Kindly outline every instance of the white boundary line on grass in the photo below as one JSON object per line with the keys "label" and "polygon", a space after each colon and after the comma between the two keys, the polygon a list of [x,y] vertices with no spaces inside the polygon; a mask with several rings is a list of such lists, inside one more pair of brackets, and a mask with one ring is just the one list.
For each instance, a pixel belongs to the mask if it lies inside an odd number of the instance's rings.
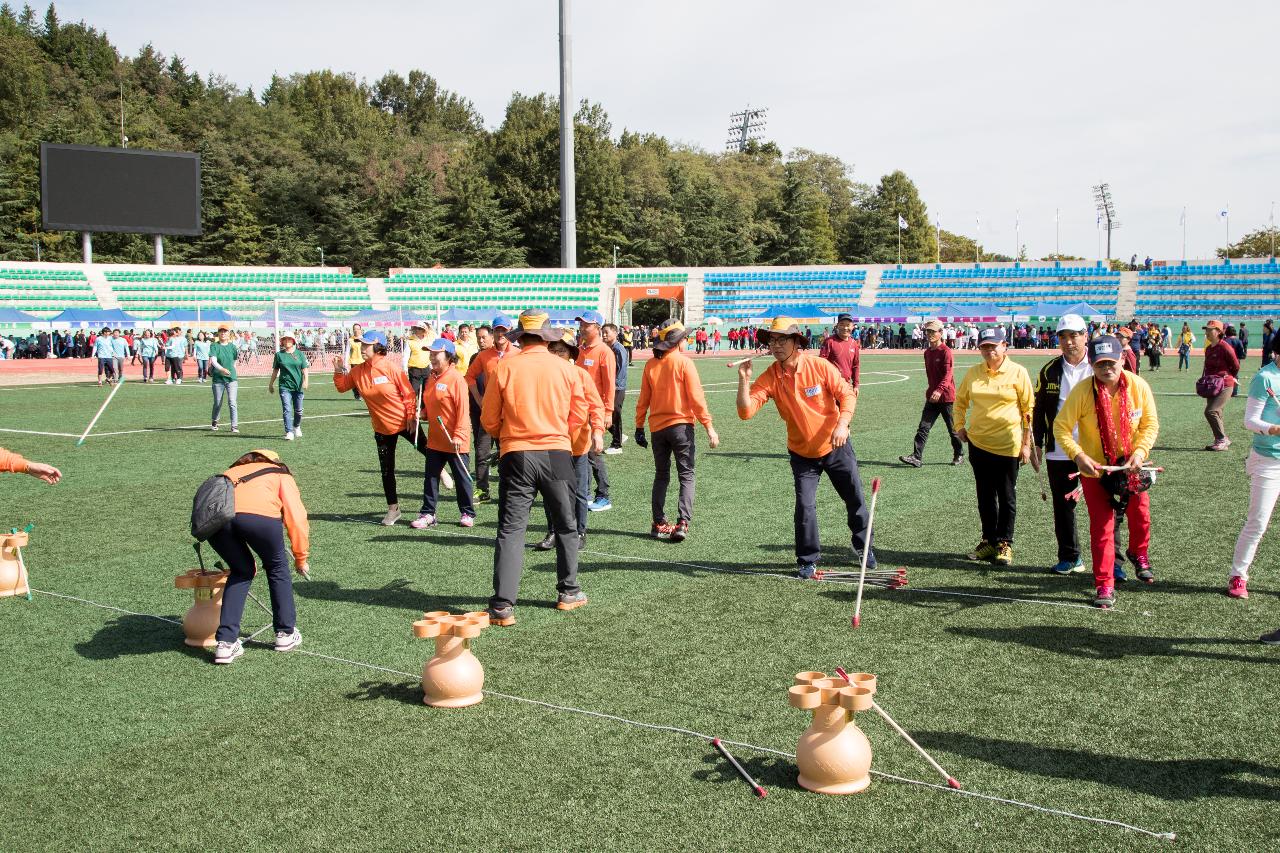
{"label": "white boundary line on grass", "polygon": [[[169,427],[155,427],[109,432],[91,433],[85,438],[98,438],[154,432],[160,432],[194,430],[210,431],[210,426],[207,424]],[[79,438],[73,434],[4,428],[0,428],[0,432],[61,437]],[[361,411],[306,416],[304,420],[308,422],[316,420],[365,415],[369,414],[366,409]],[[280,418],[263,419],[239,421],[239,425],[253,425],[278,422]]]}
{"label": "white boundary line on grass", "polygon": [[[1176,841],[1176,834],[1169,832],[1159,832],[1114,820],[1086,815],[947,786],[871,770],[871,774],[893,781],[927,788],[955,795],[967,796],[1058,816],[1120,828],[1163,840]],[[569,713],[655,731],[668,732],[710,742],[716,739],[714,736],[681,727],[650,723],[610,714],[537,700],[491,690],[484,690],[485,695],[556,711]],[[298,648],[291,653],[419,680],[421,673],[412,673],[355,660],[310,651]],[[101,609],[152,619],[180,626],[181,621],[95,602],[89,599],[41,590],[31,589],[34,593],[77,602]],[[740,741],[721,739],[722,743],[794,760],[796,754]],[[269,645],[266,641],[253,640],[265,627],[248,638],[247,642]]]}
{"label": "white boundary line on grass", "polygon": [[[579,553],[609,558],[692,568],[710,572],[740,576],[772,578],[791,582],[810,583],[815,581],[802,579],[792,574],[708,566],[692,563],[602,552],[589,549],[580,549]],[[1018,603],[1083,609],[1102,614],[1118,614],[1126,611],[1113,608],[1099,609],[1090,604],[1002,596],[920,588],[908,585],[894,590],[895,593],[906,592],[916,592],[1003,601]],[[455,532],[437,527],[431,533],[492,542],[493,537],[470,533]],[[334,519],[383,527],[380,523],[372,519],[349,516],[334,516]],[[852,585],[857,583],[852,579],[830,579],[817,582]]]}

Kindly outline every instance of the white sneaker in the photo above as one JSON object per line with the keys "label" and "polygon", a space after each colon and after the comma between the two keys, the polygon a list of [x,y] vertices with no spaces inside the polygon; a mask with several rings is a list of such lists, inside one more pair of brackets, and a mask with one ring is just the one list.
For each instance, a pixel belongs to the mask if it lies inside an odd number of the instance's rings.
{"label": "white sneaker", "polygon": [[167,385],[171,385],[173,384],[173,380],[171,379],[166,379],[165,384]]}
{"label": "white sneaker", "polygon": [[241,640],[237,639],[236,641],[230,643],[221,641],[217,643],[214,660],[214,664],[229,664],[242,655],[244,651]]}
{"label": "white sneaker", "polygon": [[240,432],[238,426],[232,426],[231,431],[234,434],[239,434]]}
{"label": "white sneaker", "polygon": [[300,426],[296,426],[293,432],[294,432],[295,437],[302,438],[302,432]]}
{"label": "white sneaker", "polygon": [[444,488],[451,490],[455,488],[455,483],[450,473],[446,470],[442,470],[441,475],[441,481]]}
{"label": "white sneaker", "polygon": [[294,440],[295,434],[291,431],[284,433],[284,440],[289,441]]}
{"label": "white sneaker", "polygon": [[210,426],[211,431],[218,431],[219,427],[218,423],[214,423]]}
{"label": "white sneaker", "polygon": [[295,628],[292,632],[277,631],[275,634],[275,641],[274,650],[278,652],[288,652],[298,647],[302,641],[302,637],[299,630]]}
{"label": "white sneaker", "polygon": [[183,381],[182,379],[177,379],[175,382],[176,385],[181,385]]}
{"label": "white sneaker", "polygon": [[393,526],[401,516],[401,512],[396,506],[388,509],[386,514],[380,523],[384,526]]}
{"label": "white sneaker", "polygon": [[609,447],[604,450],[605,455],[619,455],[623,453],[622,447]]}

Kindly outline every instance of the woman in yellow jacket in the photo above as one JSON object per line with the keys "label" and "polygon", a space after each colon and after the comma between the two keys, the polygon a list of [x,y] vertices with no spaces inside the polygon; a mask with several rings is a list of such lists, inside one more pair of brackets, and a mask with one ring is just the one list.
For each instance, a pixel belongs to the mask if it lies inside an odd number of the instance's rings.
{"label": "woman in yellow jacket", "polygon": [[1065,454],[1076,462],[1089,515],[1096,606],[1106,609],[1114,606],[1115,525],[1117,512],[1124,512],[1129,525],[1129,543],[1126,555],[1138,570],[1138,578],[1149,585],[1155,582],[1148,555],[1151,527],[1149,496],[1150,475],[1142,470],[1157,437],[1159,426],[1154,397],[1146,381],[1122,368],[1124,344],[1117,338],[1105,334],[1088,343],[1088,355],[1094,374],[1091,381],[1076,384],[1054,420],[1054,437]]}
{"label": "woman in yellow jacket", "polygon": [[982,537],[969,559],[988,561],[1004,565],[1011,564],[1016,511],[1016,481],[1020,464],[1030,461],[1037,465],[1031,454],[1032,432],[1030,425],[1035,396],[1027,369],[1008,358],[1004,327],[994,326],[979,332],[978,346],[983,362],[973,366],[965,374],[956,392],[954,415],[957,437],[970,445],[969,459],[974,472]]}

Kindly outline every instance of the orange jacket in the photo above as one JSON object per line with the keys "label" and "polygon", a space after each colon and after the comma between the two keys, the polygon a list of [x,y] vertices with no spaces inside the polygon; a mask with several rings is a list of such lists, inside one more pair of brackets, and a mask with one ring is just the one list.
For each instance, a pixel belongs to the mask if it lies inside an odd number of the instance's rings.
{"label": "orange jacket", "polygon": [[593,347],[580,347],[576,364],[588,372],[605,406],[605,419],[609,420],[612,416],[616,375],[616,359],[611,347],[598,340]]}
{"label": "orange jacket", "polygon": [[571,454],[576,457],[586,454],[590,449],[593,433],[597,431],[603,431],[606,427],[603,402],[588,374],[580,368],[575,367],[573,372],[575,381],[581,388],[587,400],[588,418],[573,435],[571,441]]}
{"label": "orange jacket", "polygon": [[651,431],[658,431],[673,425],[698,422],[709,428],[712,422],[698,373],[691,360],[678,349],[672,349],[660,358],[651,358],[644,367],[636,410],[636,428],[643,428],[648,412]]}
{"label": "orange jacket", "polygon": [[22,456],[16,453],[0,447],[0,471],[11,473],[26,473],[28,469],[28,461]]}
{"label": "orange jacket", "polygon": [[481,412],[481,423],[488,434],[498,437],[502,456],[512,451],[537,450],[572,450],[570,437],[588,420],[589,412],[586,395],[574,379],[575,366],[548,351],[545,343],[536,343],[525,347],[514,355],[501,360],[490,375]]}
{"label": "orange jacket", "polygon": [[[423,408],[422,421],[427,430],[427,445],[429,449],[449,453],[457,452],[463,454],[469,453],[471,432],[467,385],[464,376],[451,364],[442,375],[430,374],[423,388]],[[456,447],[451,443],[450,436],[456,437],[460,441]],[[438,416],[442,418],[445,425],[443,431],[437,421]]]}
{"label": "orange jacket", "polygon": [[505,352],[500,352],[493,346],[476,354],[471,359],[465,375],[466,383],[469,387],[478,388],[478,392],[483,396],[494,367],[503,359],[519,352],[518,348],[510,344]]}
{"label": "orange jacket", "polygon": [[[235,512],[264,516],[270,518],[282,518],[288,531],[295,563],[299,567],[306,562],[309,551],[309,528],[307,512],[301,500],[297,484],[292,476],[274,472],[237,485],[234,492]],[[273,463],[255,462],[233,467],[224,472],[226,476],[234,480],[266,467],[273,467]]]}
{"label": "orange jacket", "polygon": [[361,363],[351,365],[349,373],[335,372],[333,378],[335,388],[342,393],[354,388],[358,390],[369,411],[375,432],[385,435],[393,435],[412,428],[416,406],[416,396],[405,372],[397,362],[385,356],[374,355],[371,359]]}
{"label": "orange jacket", "polygon": [[854,393],[835,366],[823,359],[801,351],[794,371],[784,371],[776,360],[752,385],[747,408],[738,408],[739,418],[749,420],[769,399],[773,399],[780,415],[787,424],[787,448],[801,457],[819,458],[832,451],[831,436],[842,414],[853,415],[855,403]]}

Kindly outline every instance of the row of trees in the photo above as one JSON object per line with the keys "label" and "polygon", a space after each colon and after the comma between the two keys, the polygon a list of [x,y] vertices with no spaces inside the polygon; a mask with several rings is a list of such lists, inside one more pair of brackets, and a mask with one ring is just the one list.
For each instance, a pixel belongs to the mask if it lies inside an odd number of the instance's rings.
{"label": "row of trees", "polygon": [[[105,35],[84,23],[61,23],[52,4],[41,19],[29,6],[16,14],[8,4],[0,6],[0,260],[42,257],[66,262],[79,259],[75,235],[40,231],[38,143],[121,144],[122,131],[134,147],[201,152],[204,235],[168,239],[166,257],[172,263],[315,265],[320,255],[367,275],[398,266],[558,266],[560,257],[558,101],[547,95],[513,94],[500,126],[489,130],[468,99],[441,88],[427,72],[389,73],[372,84],[326,70],[275,78],[262,93],[242,89],[214,74],[202,76],[147,45],[135,57],[122,57]],[[898,215],[910,226],[900,236],[903,261],[931,262],[940,252],[926,206],[908,175],[894,171],[873,185],[854,180],[851,166],[830,155],[799,148],[785,155],[772,143],[755,144],[743,153],[715,154],[669,142],[658,135],[614,130],[602,105],[583,102],[575,114],[579,264],[609,266],[616,246],[622,266],[889,263],[898,260]],[[105,262],[147,262],[151,248],[146,236],[102,234],[95,239],[95,257]],[[985,251],[969,238],[941,231],[942,261],[1010,260]]]}

